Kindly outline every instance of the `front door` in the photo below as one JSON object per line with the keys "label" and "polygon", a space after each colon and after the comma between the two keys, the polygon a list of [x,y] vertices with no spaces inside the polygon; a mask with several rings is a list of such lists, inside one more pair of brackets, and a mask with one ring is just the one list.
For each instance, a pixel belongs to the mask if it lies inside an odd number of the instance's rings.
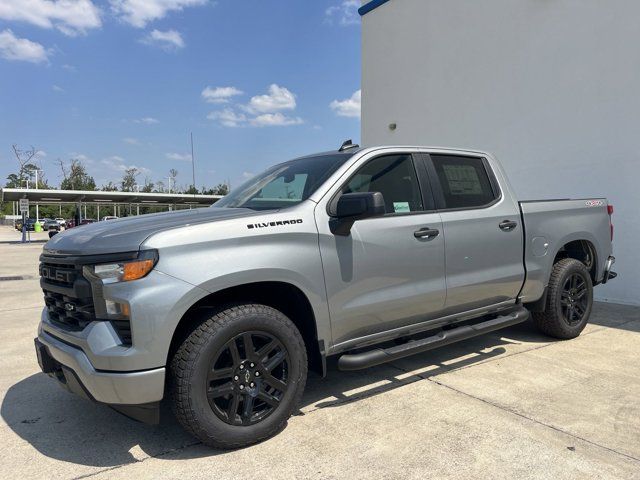
{"label": "front door", "polygon": [[354,172],[346,176],[333,196],[332,203],[341,193],[360,192],[381,192],[385,200],[387,215],[354,222],[349,236],[333,235],[329,228],[330,215],[327,211],[327,204],[322,202],[316,207],[316,219],[319,231],[320,250],[324,269],[334,345],[437,317],[445,303],[444,240],[440,216],[434,209],[433,201],[423,164],[418,164],[418,175],[414,155],[408,153],[365,157]]}

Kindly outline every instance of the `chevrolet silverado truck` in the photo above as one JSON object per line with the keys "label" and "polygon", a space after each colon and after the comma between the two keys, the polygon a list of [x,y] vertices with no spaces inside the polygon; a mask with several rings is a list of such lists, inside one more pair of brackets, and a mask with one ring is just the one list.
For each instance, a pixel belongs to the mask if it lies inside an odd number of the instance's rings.
{"label": "chevrolet silverado truck", "polygon": [[593,287],[613,278],[611,206],[604,198],[518,202],[500,165],[489,153],[425,147],[391,147],[361,148],[346,142],[339,150],[298,158],[269,168],[208,208],[186,210],[101,222],[62,232],[47,242],[39,261],[45,304],[35,341],[40,368],[71,391],[145,422],[159,422],[159,403],[166,399],[180,423],[205,445],[232,449],[264,440],[282,429],[300,402],[309,369],[325,374],[327,357],[336,356],[339,370],[363,369],[497,330],[530,319],[543,333],[559,339],[576,338],[586,326],[592,309]]}

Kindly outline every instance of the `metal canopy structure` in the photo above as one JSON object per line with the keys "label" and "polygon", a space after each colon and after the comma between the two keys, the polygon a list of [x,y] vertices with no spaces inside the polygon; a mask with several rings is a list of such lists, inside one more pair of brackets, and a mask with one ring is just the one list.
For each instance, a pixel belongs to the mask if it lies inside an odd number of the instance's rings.
{"label": "metal canopy structure", "polygon": [[33,203],[46,204],[74,204],[81,203],[89,205],[106,204],[130,204],[151,206],[155,205],[162,206],[176,205],[193,206],[207,206],[213,204],[223,196],[217,195],[209,195],[166,193],[149,193],[135,192],[101,191],[57,190],[29,189],[20,189],[2,188],[0,192],[0,201],[4,202],[11,201],[18,201],[24,197]]}
{"label": "metal canopy structure", "polygon": [[16,220],[18,211],[17,202],[23,199],[28,199],[30,205],[35,206],[35,218],[39,220],[39,205],[53,205],[62,207],[62,205],[76,205],[79,219],[87,217],[87,207],[96,207],[97,218],[101,216],[101,206],[103,214],[111,214],[116,216],[127,215],[136,215],[140,213],[140,207],[156,207],[165,208],[169,210],[204,207],[210,206],[222,197],[221,195],[208,195],[173,193],[153,193],[109,191],[50,190],[40,189],[20,189],[4,188],[0,190],[0,202],[14,202],[14,215],[7,217]]}

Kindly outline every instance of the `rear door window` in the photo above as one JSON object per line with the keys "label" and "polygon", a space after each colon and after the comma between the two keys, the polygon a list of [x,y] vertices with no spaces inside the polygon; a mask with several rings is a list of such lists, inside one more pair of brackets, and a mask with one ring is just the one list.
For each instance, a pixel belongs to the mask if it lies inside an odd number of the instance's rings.
{"label": "rear door window", "polygon": [[494,190],[491,180],[482,158],[461,156],[443,155],[432,155],[431,159],[435,169],[441,189],[446,209],[462,209],[479,208],[491,204],[499,197],[499,193]]}

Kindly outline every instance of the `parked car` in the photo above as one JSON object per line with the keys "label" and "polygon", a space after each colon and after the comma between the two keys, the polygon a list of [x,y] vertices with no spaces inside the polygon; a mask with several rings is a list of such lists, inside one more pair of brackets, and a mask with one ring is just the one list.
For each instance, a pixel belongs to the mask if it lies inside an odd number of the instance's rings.
{"label": "parked car", "polygon": [[120,218],[117,216],[105,216],[101,219],[104,221],[110,220],[114,220]]}
{"label": "parked car", "polygon": [[[35,227],[36,219],[31,218],[27,218],[25,223],[27,232],[28,231],[35,231]],[[15,222],[15,226],[16,230],[21,231],[22,231],[23,225],[23,221],[20,219]]]}
{"label": "parked car", "polygon": [[543,333],[562,340],[578,337],[592,314],[593,287],[613,279],[611,206],[605,198],[518,202],[498,161],[483,152],[417,147],[362,148],[346,144],[338,151],[308,156],[277,165],[232,191],[210,208],[135,217],[87,226],[52,238],[45,246],[39,269],[46,302],[35,345],[42,370],[74,392],[147,422],[157,422],[165,392],[181,425],[207,445],[232,449],[264,440],[281,430],[299,404],[309,368],[325,374],[327,357],[337,356],[340,370],[363,369],[504,328],[530,319]]}
{"label": "parked car", "polygon": [[66,220],[63,218],[59,217],[55,218],[55,219],[61,227],[66,227]]}
{"label": "parked car", "polygon": [[58,221],[54,219],[47,219],[44,223],[41,219],[42,226],[44,231],[54,230],[59,231],[61,227]]}
{"label": "parked car", "polygon": [[[94,223],[97,221],[93,219],[84,218],[80,220],[79,226]],[[66,229],[74,228],[76,226],[76,222],[73,218],[66,221]]]}

